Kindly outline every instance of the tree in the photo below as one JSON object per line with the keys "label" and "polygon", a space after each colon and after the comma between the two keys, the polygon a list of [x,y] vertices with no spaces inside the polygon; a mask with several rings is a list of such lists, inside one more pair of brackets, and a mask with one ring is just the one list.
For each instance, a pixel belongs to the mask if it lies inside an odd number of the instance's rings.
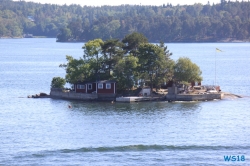
{"label": "tree", "polygon": [[[150,42],[156,42],[162,40],[165,42],[180,41],[184,42],[203,41],[217,41],[224,38],[247,39],[248,41],[250,35],[248,27],[243,24],[249,24],[250,8],[249,10],[250,2],[246,1],[240,1],[232,2],[224,0],[217,4],[209,5],[210,3],[204,5],[197,3],[193,5],[175,6],[169,4],[164,7],[148,6],[137,6],[131,5],[111,6],[91,7],[86,6],[82,7],[78,5],[62,6],[57,5],[43,4],[21,1],[1,0],[0,11],[0,35],[5,36],[19,36],[25,33],[30,33],[36,36],[55,36],[58,34],[58,41],[62,42],[73,41],[81,41],[92,40],[96,38],[100,38],[104,40],[115,38],[123,39],[126,34],[135,32],[145,34]],[[126,50],[128,53],[132,50]],[[231,27],[227,28],[231,23]]]}
{"label": "tree", "polygon": [[67,62],[68,60],[67,64],[60,64],[59,68],[60,67],[65,68],[66,72],[66,76],[65,77],[67,82],[71,84],[72,84],[76,83],[80,81],[84,81],[88,80],[92,77],[93,77],[94,72],[93,69],[93,63],[88,63],[81,58],[79,59],[75,59],[71,56],[66,56]]}
{"label": "tree", "polygon": [[3,27],[3,25],[0,21],[0,37],[6,35],[6,33],[7,29],[6,29],[4,25]]}
{"label": "tree", "polygon": [[99,72],[101,67],[100,66],[101,62],[103,58],[101,59],[99,59],[99,55],[101,54],[102,50],[102,46],[104,43],[102,39],[93,39],[95,40],[91,40],[86,43],[85,44],[82,48],[83,50],[84,48],[84,56],[83,54],[84,60],[88,59],[86,60],[91,60],[91,62],[96,61],[95,69],[95,73],[96,77]]}
{"label": "tree", "polygon": [[111,39],[115,37],[118,37],[119,32],[118,31],[120,27],[120,23],[119,20],[112,20],[112,21],[105,25],[104,31],[106,31],[106,35],[103,37],[106,39],[110,39],[111,37]]}
{"label": "tree", "polygon": [[104,63],[106,64],[104,69],[102,70],[108,70],[108,74],[111,75],[111,69],[112,71],[114,67],[118,60],[123,56],[124,52],[122,48],[123,44],[123,43],[120,42],[119,39],[108,39],[110,40],[106,40],[102,46],[102,53],[104,57]]}
{"label": "tree", "polygon": [[57,36],[57,42],[62,42],[69,41],[69,39],[70,39],[72,35],[70,29],[68,28],[62,28],[61,27],[60,32]]}
{"label": "tree", "polygon": [[137,51],[140,44],[144,43],[148,43],[148,40],[143,34],[136,32],[133,33],[125,36],[125,38],[121,41],[124,43],[124,47],[122,48],[127,52],[125,53],[129,53],[135,56],[137,56]]}
{"label": "tree", "polygon": [[202,73],[199,67],[188,58],[187,57],[183,57],[178,59],[174,67],[174,77],[176,81],[182,82],[189,83],[193,81],[198,82],[202,81],[201,73],[202,75]]}
{"label": "tree", "polygon": [[52,80],[51,84],[51,88],[64,88],[64,86],[66,83],[65,79],[60,77],[54,77]]}
{"label": "tree", "polygon": [[82,21],[80,19],[76,19],[78,20],[72,21],[68,24],[68,27],[72,33],[73,38],[77,40],[79,40],[83,31],[82,26]]}
{"label": "tree", "polygon": [[166,47],[163,41],[160,41],[159,47],[161,47],[164,51],[164,55],[167,56],[165,57],[169,59],[171,55],[172,55],[174,54],[169,52],[171,51],[169,51],[167,45]]}
{"label": "tree", "polygon": [[164,49],[165,48],[160,47],[160,46],[148,43],[144,43],[139,46],[138,52],[139,52],[138,56],[139,60],[139,64],[138,69],[141,74],[141,78],[149,81],[151,89],[152,89],[154,84],[158,88],[158,86],[166,81],[168,72],[169,72],[171,62],[170,64],[168,61],[169,60]]}
{"label": "tree", "polygon": [[101,51],[102,46],[104,43],[102,39],[93,39],[95,40],[91,40],[86,43],[85,44],[82,48],[83,50],[84,48],[84,56],[83,54],[84,59],[89,58],[94,58],[98,59],[99,55],[100,54],[102,50]]}
{"label": "tree", "polygon": [[136,72],[137,72],[136,69],[138,64],[138,58],[131,55],[128,56],[123,58],[119,60],[117,64],[115,65],[114,70],[114,78],[119,82],[118,86],[118,90],[121,90],[130,89],[134,86],[136,81],[137,81]]}

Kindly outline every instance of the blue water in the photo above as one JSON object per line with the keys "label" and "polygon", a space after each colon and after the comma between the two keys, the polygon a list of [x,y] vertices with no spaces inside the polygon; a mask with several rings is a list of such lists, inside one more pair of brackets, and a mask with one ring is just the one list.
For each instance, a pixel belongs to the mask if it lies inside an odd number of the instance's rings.
{"label": "blue water", "polygon": [[[244,98],[229,98],[222,100],[203,102],[186,102],[172,103],[164,102],[142,103],[105,103],[73,101],[50,99],[28,99],[27,95],[43,92],[49,93],[50,83],[53,77],[58,76],[64,77],[65,71],[58,66],[66,62],[65,55],[71,55],[77,58],[82,56],[83,52],[82,47],[84,43],[56,43],[54,39],[0,39],[0,46],[0,142],[0,165],[250,165],[250,83],[250,73],[249,69],[250,59],[250,43],[212,43],[200,44],[196,43],[186,44],[166,44],[173,54],[172,58],[176,60],[182,56],[188,57],[199,66],[203,72],[203,84],[214,84],[216,77],[216,83],[220,85],[222,90],[244,96]],[[224,161],[224,155],[244,155],[246,161]],[[215,52],[215,48],[218,48],[224,52]],[[69,104],[73,105],[71,109],[67,108]]]}

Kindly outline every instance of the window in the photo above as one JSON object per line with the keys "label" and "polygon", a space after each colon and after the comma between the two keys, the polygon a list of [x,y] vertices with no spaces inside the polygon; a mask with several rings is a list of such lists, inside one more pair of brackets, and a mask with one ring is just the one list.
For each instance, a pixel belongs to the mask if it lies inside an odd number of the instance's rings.
{"label": "window", "polygon": [[106,89],[111,89],[111,84],[110,83],[106,83]]}
{"label": "window", "polygon": [[88,89],[91,90],[92,88],[92,84],[88,84]]}
{"label": "window", "polygon": [[98,89],[103,89],[103,84],[98,83],[100,84],[98,84]]}
{"label": "window", "polygon": [[77,88],[78,89],[85,89],[85,85],[79,85],[78,83]]}

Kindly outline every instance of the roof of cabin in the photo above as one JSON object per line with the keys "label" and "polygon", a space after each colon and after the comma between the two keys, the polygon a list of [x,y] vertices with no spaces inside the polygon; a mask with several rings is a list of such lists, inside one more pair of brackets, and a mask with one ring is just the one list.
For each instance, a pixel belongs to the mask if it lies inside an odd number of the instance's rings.
{"label": "roof of cabin", "polygon": [[114,83],[118,81],[113,80],[101,80],[99,81],[94,82],[97,83]]}
{"label": "roof of cabin", "polygon": [[102,80],[98,81],[91,81],[93,82],[89,81],[81,81],[83,82],[80,81],[75,84],[80,84],[85,85],[83,84],[97,83],[115,83],[118,81],[112,80]]}

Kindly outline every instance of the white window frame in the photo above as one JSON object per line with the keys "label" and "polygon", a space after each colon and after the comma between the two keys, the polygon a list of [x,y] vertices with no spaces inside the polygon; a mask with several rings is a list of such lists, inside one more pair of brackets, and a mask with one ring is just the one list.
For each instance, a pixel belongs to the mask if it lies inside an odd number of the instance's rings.
{"label": "white window frame", "polygon": [[92,84],[88,84],[88,89],[91,90],[92,90]]}
{"label": "white window frame", "polygon": [[102,83],[98,83],[98,89],[103,89],[103,84]]}
{"label": "white window frame", "polygon": [[[111,83],[106,83],[106,89],[111,89]],[[109,84],[109,88],[108,86]]]}
{"label": "white window frame", "polygon": [[85,89],[85,85],[77,84],[77,89]]}

